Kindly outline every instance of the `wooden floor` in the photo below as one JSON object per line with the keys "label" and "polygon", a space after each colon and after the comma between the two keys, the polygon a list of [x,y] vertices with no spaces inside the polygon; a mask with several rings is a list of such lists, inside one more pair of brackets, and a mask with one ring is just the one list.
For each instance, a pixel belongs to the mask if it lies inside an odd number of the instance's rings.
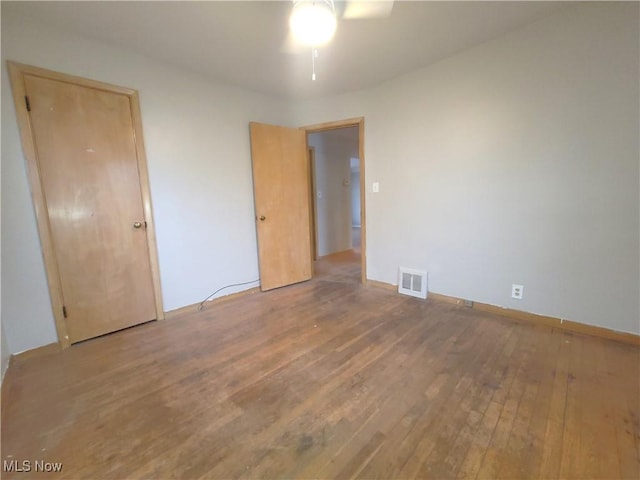
{"label": "wooden floor", "polygon": [[[42,478],[366,478],[638,478],[640,474],[639,377],[640,360],[638,347],[519,323],[447,303],[419,300],[359,284],[360,265],[345,254],[319,262],[316,279],[299,285],[237,298],[165,322],[154,322],[80,344],[59,353],[14,363],[7,373],[2,394],[2,459],[31,462],[31,477]],[[34,475],[35,461],[62,462],[62,473]],[[30,475],[4,472],[1,478],[26,478]]]}

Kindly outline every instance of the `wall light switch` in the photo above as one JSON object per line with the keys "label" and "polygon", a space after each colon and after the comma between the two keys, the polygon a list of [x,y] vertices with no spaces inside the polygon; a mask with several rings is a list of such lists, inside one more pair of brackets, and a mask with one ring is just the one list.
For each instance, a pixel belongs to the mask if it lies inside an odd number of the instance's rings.
{"label": "wall light switch", "polygon": [[379,191],[379,182],[374,182],[372,185],[372,189],[373,193],[378,193]]}

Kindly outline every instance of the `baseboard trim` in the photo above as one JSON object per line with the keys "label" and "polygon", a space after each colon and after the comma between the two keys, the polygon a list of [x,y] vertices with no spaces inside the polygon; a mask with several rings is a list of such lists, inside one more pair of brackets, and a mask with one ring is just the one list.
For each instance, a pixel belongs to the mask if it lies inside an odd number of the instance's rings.
{"label": "baseboard trim", "polygon": [[[11,366],[32,358],[39,357],[56,353],[63,350],[59,343],[52,343],[11,355],[5,373],[9,370]],[[255,287],[250,289],[224,296],[205,302],[204,310],[211,304],[216,303],[220,303],[234,299],[238,297],[255,293],[260,291],[259,287]],[[188,313],[198,311],[200,303],[190,305],[174,310],[165,313],[165,319],[170,319]]]}
{"label": "baseboard trim", "polygon": [[[202,310],[206,310],[210,305],[217,304],[260,292],[260,287],[254,287],[249,289],[216,298],[212,300],[204,302]],[[169,320],[187,314],[200,311],[201,302],[193,304],[169,311],[164,312],[165,316],[165,320]]]}
{"label": "baseboard trim", "polygon": [[[527,323],[533,323],[563,330],[617,341],[636,346],[640,346],[640,336],[631,333],[616,331],[602,327],[589,325],[573,321],[506,308],[474,301],[472,308],[477,310],[502,316],[512,320]],[[429,291],[427,298],[434,300],[462,306],[464,303],[464,299],[450,296]],[[397,292],[397,286],[383,282],[372,280],[367,280],[367,285],[374,287]]]}
{"label": "baseboard trim", "polygon": [[9,364],[7,368],[7,372],[11,367],[12,365],[20,363],[24,361],[32,358],[44,356],[56,353],[62,350],[61,344],[57,343],[52,343],[38,347],[18,353],[12,354],[9,360]]}

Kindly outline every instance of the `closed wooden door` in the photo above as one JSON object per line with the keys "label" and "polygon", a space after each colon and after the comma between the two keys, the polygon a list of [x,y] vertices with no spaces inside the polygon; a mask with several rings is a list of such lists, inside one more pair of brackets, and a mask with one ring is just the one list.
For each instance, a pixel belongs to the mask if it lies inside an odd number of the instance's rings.
{"label": "closed wooden door", "polygon": [[132,115],[131,99],[126,95],[28,74],[24,78],[24,86],[28,101],[30,122],[55,258],[58,270],[67,332],[71,343],[97,336],[157,318],[138,162]]}
{"label": "closed wooden door", "polygon": [[301,130],[251,122],[250,127],[254,191],[261,287],[263,291],[311,279],[312,269],[310,243],[309,191],[308,168],[305,133]]}

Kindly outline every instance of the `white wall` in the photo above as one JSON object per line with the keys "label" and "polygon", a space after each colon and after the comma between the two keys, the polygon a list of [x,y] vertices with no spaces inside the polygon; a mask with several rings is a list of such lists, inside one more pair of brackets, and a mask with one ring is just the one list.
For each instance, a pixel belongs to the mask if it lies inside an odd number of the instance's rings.
{"label": "white wall", "polygon": [[[122,49],[34,24],[22,18],[2,13],[2,283],[3,287],[2,318],[9,348],[14,353],[57,341],[34,214],[6,68],[7,59],[133,88],[139,90],[156,228],[165,311],[198,302],[218,288],[228,284],[258,279],[248,122],[285,123],[287,111],[284,103],[252,92],[221,84]],[[253,287],[249,285],[224,291],[228,293]]]}
{"label": "white wall", "polygon": [[351,175],[350,158],[358,153],[358,139],[347,137],[339,130],[331,130],[308,135],[308,145],[315,147],[316,210],[316,214],[318,237],[318,256],[323,256],[351,249],[351,189],[350,184]]}
{"label": "white wall", "polygon": [[[11,353],[8,346],[2,323],[2,317],[1,300],[2,296],[1,287],[2,256],[0,254],[0,383],[4,379],[4,375],[8,366]],[[0,253],[2,250],[1,246],[2,240],[2,223],[0,220]],[[1,167],[0,169],[0,197],[1,195],[2,186],[1,177]],[[0,137],[0,150],[2,145],[1,136]],[[0,219],[1,217],[1,211],[0,213]]]}
{"label": "white wall", "polygon": [[5,373],[8,367],[11,354],[7,343],[3,325],[0,322],[0,354],[1,358],[0,373],[0,381],[4,379]]}
{"label": "white wall", "polygon": [[[258,278],[247,122],[253,120],[300,126],[359,116],[365,116],[367,180],[367,274],[373,279],[395,284],[398,265],[429,269],[431,291],[639,334],[640,244],[638,113],[639,94],[638,3],[578,4],[517,31],[370,90],[288,106],[280,101],[212,81],[122,49],[50,29],[9,15],[2,15],[2,294],[1,316],[9,350],[13,353],[57,341],[33,210],[4,61],[10,59],[139,89],[158,240],[165,311],[197,302],[222,285]],[[510,285],[517,282],[525,285],[524,301],[510,300]],[[380,193],[371,194],[371,181],[380,181]]]}
{"label": "white wall", "polygon": [[[430,291],[639,334],[640,223],[639,200],[639,48],[638,3],[577,4],[517,31],[370,90],[295,104],[295,123],[304,125],[364,115],[367,188],[367,272],[371,279],[396,284],[398,265],[429,270]],[[524,300],[510,299],[511,283],[524,284]],[[371,193],[371,182],[380,181],[380,193]]]}
{"label": "white wall", "polygon": [[[0,384],[4,377],[5,373],[8,367],[11,354],[7,342],[2,322],[1,311],[1,300],[2,296],[1,289],[1,274],[0,277]],[[2,251],[1,245],[2,234],[1,236],[2,228],[0,221],[0,251]],[[1,254],[0,257],[0,273],[2,264],[1,259]],[[0,195],[1,193],[1,177],[0,173]],[[1,136],[0,138],[0,149],[1,147]]]}

